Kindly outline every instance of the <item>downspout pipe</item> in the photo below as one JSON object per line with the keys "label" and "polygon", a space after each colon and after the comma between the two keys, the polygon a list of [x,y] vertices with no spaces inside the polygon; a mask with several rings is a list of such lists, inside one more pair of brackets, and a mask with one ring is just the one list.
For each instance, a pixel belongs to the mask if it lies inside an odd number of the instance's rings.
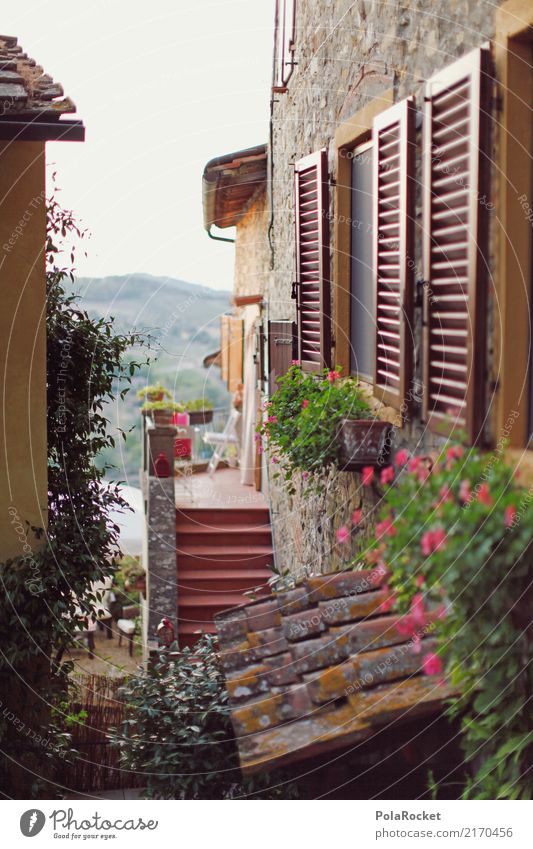
{"label": "downspout pipe", "polygon": [[211,225],[210,227],[206,229],[207,235],[208,235],[210,239],[218,241],[233,243],[235,243],[235,238],[223,237],[214,235],[211,231]]}

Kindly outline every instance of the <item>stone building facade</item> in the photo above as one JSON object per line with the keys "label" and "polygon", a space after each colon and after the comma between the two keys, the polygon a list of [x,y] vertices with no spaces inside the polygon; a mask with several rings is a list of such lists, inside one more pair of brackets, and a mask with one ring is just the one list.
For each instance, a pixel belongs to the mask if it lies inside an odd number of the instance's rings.
{"label": "stone building facade", "polygon": [[[376,156],[375,119],[410,97],[412,164],[410,210],[412,248],[408,256],[412,298],[409,328],[412,361],[406,404],[391,404],[367,374],[361,375],[376,414],[394,425],[394,445],[422,453],[450,438],[445,430],[433,426],[427,401],[429,348],[425,344],[432,293],[424,251],[433,251],[433,229],[428,240],[427,227],[435,209],[425,184],[434,167],[432,126],[438,87],[459,58],[468,72],[478,64],[480,101],[470,100],[466,106],[472,134],[479,131],[479,145],[472,143],[470,164],[477,157],[479,172],[469,171],[465,183],[471,217],[466,225],[469,240],[475,239],[477,302],[468,301],[468,319],[481,329],[463,331],[469,338],[467,393],[472,385],[478,411],[474,426],[469,422],[469,439],[488,448],[507,438],[522,469],[533,469],[529,447],[532,398],[529,358],[532,236],[530,222],[533,141],[530,103],[533,88],[531,26],[533,22],[533,4],[519,0],[488,4],[465,0],[357,0],[277,0],[273,86],[265,202],[260,214],[247,220],[246,238],[237,249],[236,292],[255,291],[260,278],[264,299],[261,312],[266,330],[270,320],[297,320],[293,295],[298,247],[295,232],[295,165],[304,157],[326,150],[329,206],[322,214],[330,258],[328,309],[331,314],[332,346],[326,357],[333,367],[339,362],[346,374],[351,371],[350,288],[351,235],[345,232],[353,226],[346,182],[353,179],[344,159],[366,141]],[[362,499],[358,475],[347,473],[326,476],[320,497],[308,498],[297,481],[296,494],[289,496],[264,467],[263,488],[269,492],[279,565],[295,573],[329,571],[340,567],[335,531]],[[453,274],[460,277],[458,253],[438,246]],[[370,525],[373,520],[376,496],[365,494],[363,510]],[[452,173],[443,168],[444,180],[452,179],[458,158],[450,158]],[[449,369],[462,370],[452,350]],[[283,21],[292,21],[289,36]],[[449,115],[464,107],[451,105]],[[437,179],[430,189],[439,192]]]}

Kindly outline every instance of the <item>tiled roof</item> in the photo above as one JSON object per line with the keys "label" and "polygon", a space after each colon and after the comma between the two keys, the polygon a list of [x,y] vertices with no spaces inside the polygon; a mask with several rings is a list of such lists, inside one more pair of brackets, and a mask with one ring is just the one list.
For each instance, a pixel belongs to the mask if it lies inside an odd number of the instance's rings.
{"label": "tiled roof", "polygon": [[447,684],[421,672],[422,660],[426,653],[435,649],[434,626],[431,621],[421,634],[420,652],[414,653],[412,641],[397,629],[398,615],[383,612],[388,608],[387,573],[382,566],[372,570],[344,572],[309,578],[297,587],[219,614],[215,619],[230,700],[232,721],[238,744],[242,769],[246,772],[293,761],[369,738],[377,728],[439,710],[443,699],[452,694]]}
{"label": "tiled roof", "polygon": [[256,195],[266,185],[267,169],[267,152],[266,145],[259,146],[218,157],[209,161],[205,167],[202,180],[204,226],[209,232],[213,225],[222,228],[232,227],[236,225]]}
{"label": "tiled roof", "polygon": [[18,118],[36,118],[55,119],[66,113],[74,113],[76,109],[74,103],[64,93],[61,85],[53,81],[33,59],[29,57],[18,44],[17,38],[8,36],[0,36],[0,120]]}

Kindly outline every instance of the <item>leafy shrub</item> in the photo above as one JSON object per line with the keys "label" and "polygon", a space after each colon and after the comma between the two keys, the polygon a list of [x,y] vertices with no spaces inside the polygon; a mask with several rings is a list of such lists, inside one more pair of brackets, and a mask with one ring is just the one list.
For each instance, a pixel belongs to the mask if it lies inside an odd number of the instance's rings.
{"label": "leafy shrub", "polygon": [[339,371],[324,370],[321,376],[305,373],[298,364],[293,364],[285,375],[278,379],[278,388],[266,406],[266,419],[258,428],[258,433],[268,447],[272,462],[280,465],[281,471],[275,473],[274,478],[282,475],[288,483],[296,470],[302,470],[308,474],[319,471],[325,466],[337,463],[338,446],[337,435],[342,418],[362,419],[372,417],[362,389],[354,378],[341,379]]}
{"label": "leafy shrub", "polygon": [[240,774],[237,750],[229,714],[228,700],[223,674],[214,647],[214,638],[207,634],[197,641],[193,650],[186,648],[169,661],[162,652],[147,672],[129,680],[123,689],[123,697],[127,707],[127,719],[112,734],[113,741],[120,746],[121,766],[146,777],[146,798],[211,799],[229,799],[257,793],[263,798],[293,795],[295,790],[281,786],[269,788],[265,781],[243,780]]}
{"label": "leafy shrub", "polygon": [[[451,682],[460,688],[461,696],[450,705],[449,714],[462,717],[464,751],[474,774],[465,791],[465,798],[530,798],[533,784],[526,774],[532,751],[531,713],[527,707],[533,684],[533,675],[530,663],[527,629],[531,627],[531,578],[533,558],[533,491],[520,488],[512,471],[499,453],[484,454],[453,445],[434,459],[407,456],[405,451],[397,455],[395,472],[389,468],[381,473],[386,486],[383,510],[370,560],[385,562],[393,572],[391,582],[399,610],[411,609],[405,620],[423,612],[425,606],[446,604],[445,615],[438,627],[439,653]],[[441,659],[432,656],[430,672],[440,673]]]}

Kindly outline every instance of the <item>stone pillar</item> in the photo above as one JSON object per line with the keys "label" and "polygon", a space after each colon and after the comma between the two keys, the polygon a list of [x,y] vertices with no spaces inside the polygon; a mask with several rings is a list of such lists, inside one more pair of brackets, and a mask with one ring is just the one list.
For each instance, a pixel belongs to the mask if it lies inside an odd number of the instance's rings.
{"label": "stone pillar", "polygon": [[148,644],[157,639],[156,630],[162,618],[166,616],[172,621],[177,634],[177,574],[176,551],[176,515],[174,489],[174,478],[163,478],[149,477],[148,482],[147,538],[148,558],[147,583],[147,640]]}

